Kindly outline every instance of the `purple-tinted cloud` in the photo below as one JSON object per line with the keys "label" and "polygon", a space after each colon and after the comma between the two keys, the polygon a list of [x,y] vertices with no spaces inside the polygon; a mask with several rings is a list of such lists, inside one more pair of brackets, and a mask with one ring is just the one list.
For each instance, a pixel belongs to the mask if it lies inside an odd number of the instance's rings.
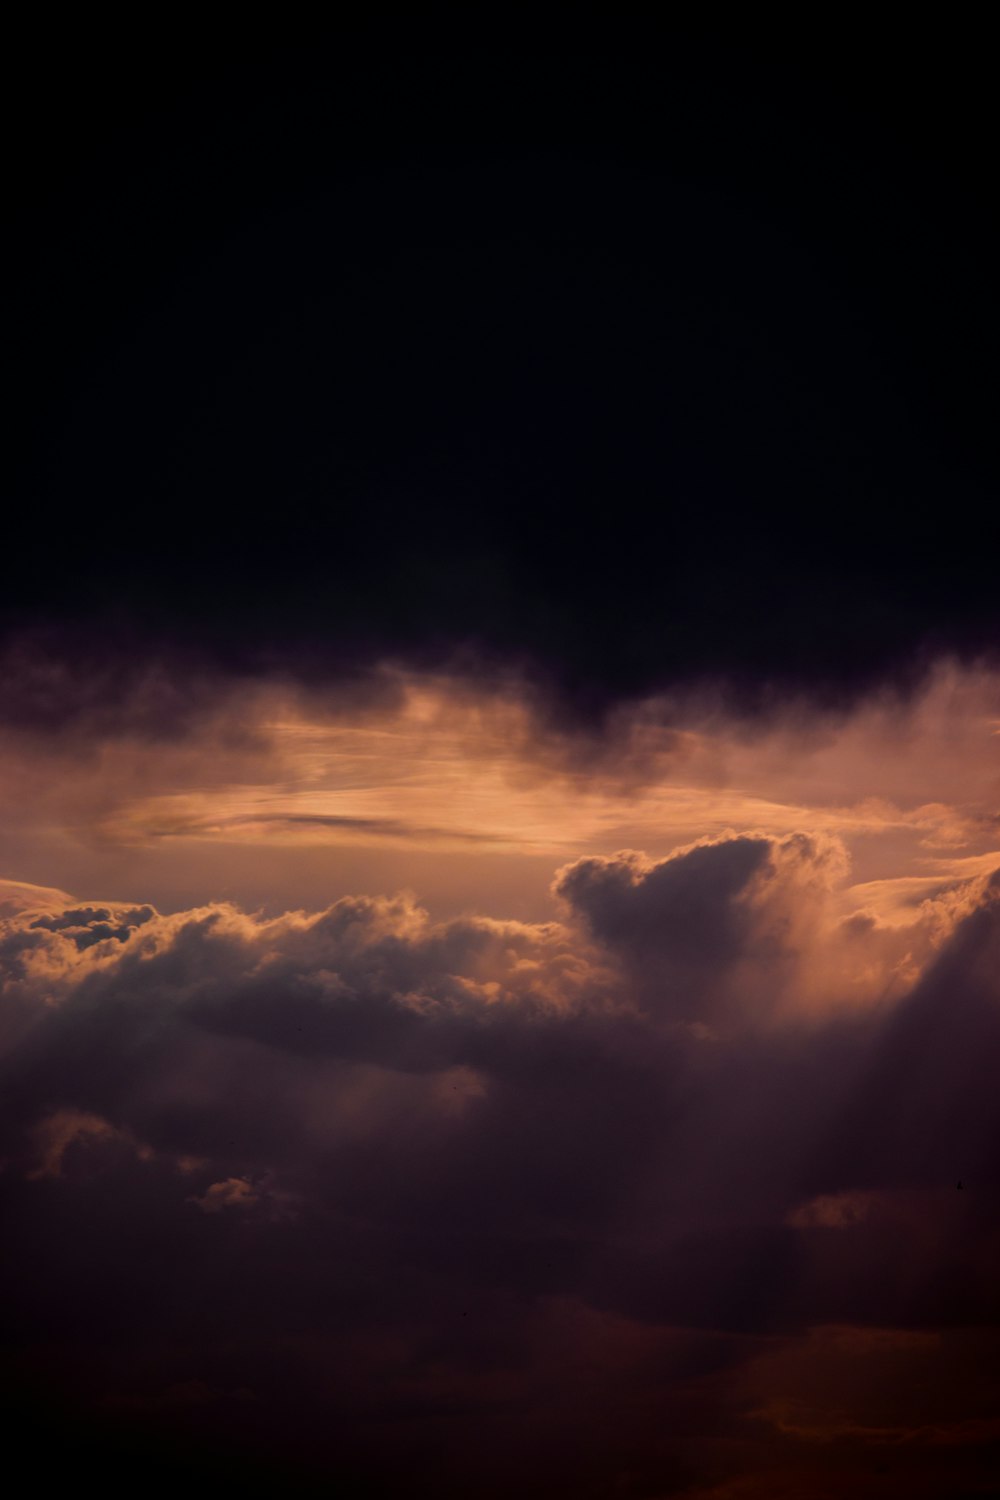
{"label": "purple-tinted cloud", "polygon": [[[634,1404],[635,1473],[669,1488],[690,1480],[691,1447],[658,1439],[653,1407],[716,1424],[768,1340],[802,1341],[814,1325],[930,1330],[1000,1316],[989,1249],[1000,1230],[995,1174],[1000,1124],[989,1062],[997,1047],[997,881],[980,882],[934,964],[893,1009],[757,1012],[770,985],[793,986],[835,851],[821,840],[717,840],[656,863],[635,855],[583,860],[559,873],[567,922],[529,925],[474,916],[436,924],[409,898],[345,898],[321,913],[264,920],[221,905],[169,915],[111,904],[28,910],[6,920],[1,941],[7,1038],[2,1066],[7,1256],[20,1290],[11,1316],[15,1370],[38,1373],[100,1423],[152,1424],[175,1440],[279,1454],[291,1444],[314,1468],[336,1471],[324,1434],[335,1431],[343,1462],[369,1472],[375,1431],[388,1433],[372,1472],[399,1476],[411,1423],[438,1434],[450,1457],[425,1458],[448,1493],[481,1481],[476,1445],[495,1451],[504,1410],[521,1464],[550,1451],[563,1422],[545,1368],[578,1412],[604,1410],[619,1377]],[[590,1386],[542,1328],[567,1317],[589,1331]],[[605,1444],[610,1427],[598,1416],[583,1446],[610,1487],[626,1468]],[[84,1395],[75,1371],[97,1345],[106,1352]],[[552,1439],[532,1438],[527,1401],[541,1401]],[[760,1406],[793,1429],[778,1388]],[[719,1441],[737,1445],[736,1408]],[[750,996],[751,1022],[738,1012],[737,993]]]}

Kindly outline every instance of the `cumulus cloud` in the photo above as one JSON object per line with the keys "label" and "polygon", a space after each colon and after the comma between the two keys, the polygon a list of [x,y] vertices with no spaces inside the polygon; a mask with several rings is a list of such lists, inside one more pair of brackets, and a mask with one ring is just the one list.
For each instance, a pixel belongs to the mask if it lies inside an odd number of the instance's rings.
{"label": "cumulus cloud", "polygon": [[[408,1422],[430,1423],[453,1455],[439,1472],[443,1493],[461,1493],[484,1450],[496,1455],[499,1492],[515,1473],[499,1439],[498,1413],[534,1401],[547,1416],[546,1453],[568,1439],[568,1412],[589,1414],[582,1463],[610,1489],[624,1471],[606,1402],[628,1398],[639,1485],[681,1485],[689,1450],[654,1438],[654,1410],[708,1432],[734,1401],[784,1441],[807,1429],[841,1431],[820,1400],[797,1415],[779,1367],[761,1365],[761,1348],[800,1347],[815,1325],[914,1333],[997,1312],[991,1252],[1000,1224],[995,1181],[998,903],[998,880],[978,875],[928,920],[925,946],[864,916],[845,929],[836,897],[846,875],[843,848],[826,834],[713,838],[658,860],[635,852],[576,860],[556,875],[563,920],[532,924],[476,915],[435,922],[411,895],[342,897],[324,910],[267,917],[217,903],[164,915],[145,905],[42,899],[0,925],[5,1022],[0,1084],[7,1250],[23,1291],[13,1320],[24,1372],[40,1359],[69,1402],[82,1399],[72,1372],[97,1344],[106,1351],[87,1396],[99,1425],[152,1360],[162,1385],[143,1387],[142,1411],[178,1415],[162,1392],[191,1385],[250,1392],[252,1401],[210,1403],[214,1421],[231,1422],[241,1444],[298,1442],[315,1458],[331,1422],[352,1461],[363,1465],[374,1424],[389,1422],[397,1455]],[[905,1428],[918,1448],[942,1425],[880,1416],[858,1396],[844,1432]],[[58,1374],[39,1350],[58,1329]],[[900,979],[898,940],[908,943],[913,977]],[[882,1004],[857,1005],[857,975]],[[522,1467],[534,1451],[519,1425]]]}
{"label": "cumulus cloud", "polygon": [[[746,834],[703,841],[656,862],[629,850],[611,857],[587,857],[564,868],[557,876],[554,891],[580,916],[593,937],[619,956],[651,1011],[676,1020],[708,1025],[771,1020],[790,1007],[805,1012],[815,992],[815,973],[805,973],[803,960],[814,966],[820,950],[829,941],[834,917],[831,894],[847,873],[848,857],[842,841],[830,836]],[[844,1002],[843,990],[834,999]]]}

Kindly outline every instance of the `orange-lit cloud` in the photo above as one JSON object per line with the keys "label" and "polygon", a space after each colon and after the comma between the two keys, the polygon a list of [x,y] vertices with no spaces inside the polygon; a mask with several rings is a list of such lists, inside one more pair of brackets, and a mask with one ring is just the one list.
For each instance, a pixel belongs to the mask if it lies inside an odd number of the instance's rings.
{"label": "orange-lit cloud", "polygon": [[[387,674],[387,688],[371,700],[339,702],[266,683],[223,694],[216,709],[205,705],[181,733],[159,738],[127,727],[56,742],[13,731],[3,744],[5,835],[0,851],[12,875],[43,873],[79,890],[81,868],[93,882],[104,868],[112,885],[86,892],[104,898],[122,878],[159,880],[166,870],[175,889],[189,869],[187,901],[207,898],[230,884],[239,900],[249,865],[267,865],[274,906],[290,869],[318,869],[325,850],[337,870],[351,849],[391,887],[394,868],[471,870],[473,881],[497,878],[504,862],[533,861],[538,871],[573,857],[634,846],[657,856],[701,838],[754,830],[775,838],[799,831],[837,836],[850,852],[851,876],[844,884],[844,911],[863,907],[889,922],[909,922],[920,903],[990,865],[1000,845],[1000,783],[995,726],[1000,687],[991,675],[940,667],[909,702],[878,695],[839,715],[783,706],[768,719],[742,722],[706,696],[623,707],[601,737],[547,728],[529,696],[512,686],[474,689],[458,680]],[[214,871],[207,889],[196,889],[198,868]],[[544,893],[542,874],[531,877],[532,890]]]}
{"label": "orange-lit cloud", "polygon": [[[431,1424],[461,1463],[469,1443],[505,1473],[505,1412],[540,1413],[517,1462],[577,1444],[619,1494],[792,1496],[844,1494],[872,1462],[890,1462],[909,1495],[942,1493],[941,1474],[981,1471],[1000,1434],[978,1391],[991,1356],[997,1319],[996,1050],[1000,1043],[995,679],[943,667],[910,702],[874,699],[836,717],[788,710],[749,722],[707,700],[636,705],[598,736],[551,729],[524,692],[397,676],[392,690],[339,706],[271,682],[205,707],[173,737],[98,726],[74,742],[20,730],[5,739],[5,880],[0,883],[0,1120],[4,1133],[0,1194],[11,1209],[23,1348],[92,1413],[179,1422],[207,1410],[250,1446],[293,1428],[357,1454],[365,1421]],[[60,1359],[36,1346],[37,1327],[65,1329]]]}

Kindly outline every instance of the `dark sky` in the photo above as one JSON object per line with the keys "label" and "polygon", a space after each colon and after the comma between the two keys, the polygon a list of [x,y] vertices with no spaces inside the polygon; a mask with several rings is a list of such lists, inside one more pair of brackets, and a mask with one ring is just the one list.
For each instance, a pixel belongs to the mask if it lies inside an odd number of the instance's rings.
{"label": "dark sky", "polygon": [[582,712],[674,679],[719,673],[750,689],[771,678],[838,695],[931,651],[995,646],[996,340],[995,104],[984,57],[958,35],[724,33],[637,36],[607,47],[452,51],[319,40],[69,37],[25,50],[14,81],[10,298],[13,314],[7,629],[64,627],[63,649],[129,650],[137,637],[246,666],[274,660],[323,675],[388,653],[441,662],[457,649],[526,666]]}

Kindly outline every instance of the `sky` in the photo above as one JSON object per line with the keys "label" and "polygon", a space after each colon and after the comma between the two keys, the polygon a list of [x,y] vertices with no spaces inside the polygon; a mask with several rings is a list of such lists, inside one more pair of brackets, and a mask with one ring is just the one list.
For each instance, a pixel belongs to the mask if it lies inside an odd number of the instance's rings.
{"label": "sky", "polygon": [[0,1380],[16,1458],[49,1480],[164,1496],[186,1482],[225,1494],[721,1500],[995,1496],[1000,1462],[1000,601],[997,579],[995,103],[975,36],[675,29],[553,49],[306,37],[106,34],[22,39],[11,102],[9,387],[0,640],[0,1189],[4,1302]]}

